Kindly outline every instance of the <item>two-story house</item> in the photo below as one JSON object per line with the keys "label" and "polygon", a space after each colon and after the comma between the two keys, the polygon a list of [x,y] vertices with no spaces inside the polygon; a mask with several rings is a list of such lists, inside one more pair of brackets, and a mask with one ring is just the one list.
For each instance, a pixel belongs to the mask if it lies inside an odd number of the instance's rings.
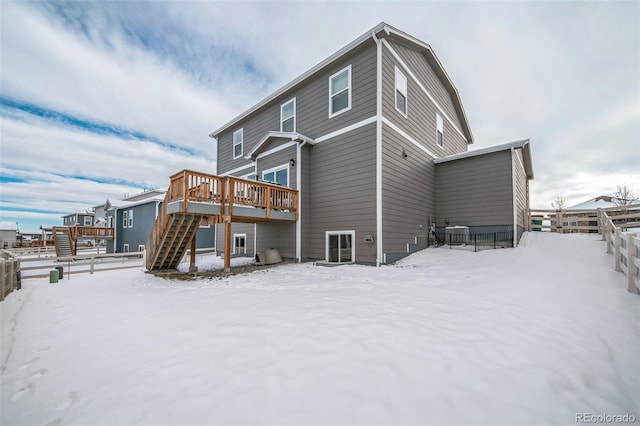
{"label": "two-story house", "polygon": [[[515,241],[527,226],[528,180],[533,177],[528,140],[520,141],[476,152],[467,152],[473,136],[457,90],[431,46],[385,23],[381,23],[254,106],[212,132],[210,136],[217,140],[217,174],[273,182],[299,191],[298,220],[289,222],[232,223],[232,254],[251,255],[268,248],[277,248],[284,257],[331,262],[390,263],[406,255],[418,237],[427,234],[431,226],[462,225],[484,230],[511,228]],[[218,232],[218,248],[224,247],[222,227]]]}

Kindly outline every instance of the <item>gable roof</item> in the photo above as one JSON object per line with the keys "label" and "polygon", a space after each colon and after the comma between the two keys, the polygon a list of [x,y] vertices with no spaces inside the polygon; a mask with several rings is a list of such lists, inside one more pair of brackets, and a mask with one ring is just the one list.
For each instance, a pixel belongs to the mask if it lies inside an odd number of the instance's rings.
{"label": "gable roof", "polygon": [[271,139],[289,139],[294,142],[305,143],[312,145],[316,144],[315,140],[296,132],[285,132],[269,131],[244,158],[253,160],[259,154],[260,154]]}
{"label": "gable roof", "polygon": [[374,37],[381,38],[390,37],[401,40],[418,47],[433,67],[452,97],[454,107],[461,118],[462,130],[467,139],[468,143],[473,143],[473,137],[458,91],[446,72],[441,63],[429,45],[416,38],[385,23],[381,22],[373,28],[293,80],[268,96],[261,101],[212,132],[208,135],[214,139],[220,134],[268,104],[289,90],[302,83],[349,53]]}
{"label": "gable roof", "polygon": [[[602,195],[597,197],[583,202],[566,208],[565,210],[573,210],[607,208],[616,207],[620,207],[616,203],[616,197],[609,195]],[[640,200],[636,200],[627,206],[634,206],[640,205]]]}
{"label": "gable roof", "polygon": [[533,179],[533,171],[531,154],[530,149],[530,143],[529,139],[524,139],[522,140],[518,140],[503,144],[451,155],[434,159],[434,164],[443,163],[460,159],[466,158],[498,152],[506,150],[517,149],[522,149],[523,153],[523,161],[526,174],[528,179]]}

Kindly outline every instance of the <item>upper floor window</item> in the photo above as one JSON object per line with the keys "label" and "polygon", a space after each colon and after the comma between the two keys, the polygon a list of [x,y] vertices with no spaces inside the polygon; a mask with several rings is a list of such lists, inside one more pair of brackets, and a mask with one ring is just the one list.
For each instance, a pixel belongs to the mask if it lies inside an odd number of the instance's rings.
{"label": "upper floor window", "polygon": [[351,64],[342,70],[332,75],[329,80],[330,97],[329,108],[329,117],[332,117],[340,113],[347,111],[351,108]]}
{"label": "upper floor window", "polygon": [[288,165],[284,165],[273,169],[262,171],[262,179],[265,181],[278,184],[282,186],[289,187],[289,170]]}
{"label": "upper floor window", "polygon": [[127,228],[128,226],[128,211],[125,210],[123,213],[123,225],[122,223],[123,228]]}
{"label": "upper floor window", "polygon": [[395,70],[395,101],[396,109],[404,115],[407,116],[407,79],[403,73],[396,67]]}
{"label": "upper floor window", "polygon": [[233,159],[237,159],[243,155],[243,129],[239,129],[233,133]]}
{"label": "upper floor window", "polygon": [[129,210],[128,223],[128,227],[131,228],[133,227],[133,210]]}
{"label": "upper floor window", "polygon": [[436,125],[437,129],[436,136],[436,141],[438,146],[443,147],[443,122],[442,117],[438,114],[436,114]]}
{"label": "upper floor window", "polygon": [[294,98],[281,106],[281,123],[280,127],[282,132],[295,132],[296,126],[296,99]]}
{"label": "upper floor window", "polygon": [[89,216],[85,216],[84,219],[84,226],[91,226],[92,224],[92,218]]}
{"label": "upper floor window", "polygon": [[112,228],[113,226],[113,216],[108,216],[107,219],[107,226],[108,228]]}

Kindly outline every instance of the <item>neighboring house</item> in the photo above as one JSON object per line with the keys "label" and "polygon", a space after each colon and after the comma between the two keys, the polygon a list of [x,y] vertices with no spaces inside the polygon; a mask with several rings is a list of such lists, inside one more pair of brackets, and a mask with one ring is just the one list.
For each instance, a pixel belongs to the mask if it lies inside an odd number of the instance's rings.
{"label": "neighboring house", "polygon": [[[408,254],[434,223],[439,228],[449,223],[487,230],[513,229],[515,241],[527,226],[523,211],[528,208],[528,180],[533,177],[528,140],[467,153],[467,147],[474,139],[457,90],[429,45],[386,24],[382,23],[249,109],[211,133],[217,141],[217,174],[270,181],[299,191],[299,221],[249,224],[232,223],[232,253],[251,256],[268,248],[277,248],[282,256],[302,260],[323,260],[334,263],[353,262],[376,264],[390,263]],[[223,247],[224,227],[219,226],[217,247]]]}
{"label": "neighboring house", "polygon": [[[598,222],[597,209],[608,209],[607,213],[616,225],[622,225],[627,223],[640,221],[640,202],[636,201],[626,206],[620,205],[615,196],[606,195],[602,195],[583,202],[566,208],[564,211],[549,215],[552,232],[571,233],[598,233]],[[622,219],[616,219],[616,216],[627,215],[634,212],[639,213],[633,217],[626,217]],[[560,226],[560,219],[562,222]]]}
{"label": "neighboring house", "polygon": [[2,249],[11,248],[15,246],[18,240],[18,226],[17,222],[0,222],[0,248]]}
{"label": "neighboring house", "polygon": [[[159,190],[152,190],[110,203],[110,207],[106,213],[107,227],[114,227],[114,240],[107,240],[107,252],[114,253],[120,253],[140,251],[144,249],[147,243],[166,193]],[[215,249],[215,227],[209,226],[202,226],[197,233],[197,248],[206,249]]]}
{"label": "neighboring house", "polygon": [[62,216],[63,221],[63,225],[68,227],[73,226],[94,226],[94,213],[90,211],[82,212],[67,214],[69,215]]}

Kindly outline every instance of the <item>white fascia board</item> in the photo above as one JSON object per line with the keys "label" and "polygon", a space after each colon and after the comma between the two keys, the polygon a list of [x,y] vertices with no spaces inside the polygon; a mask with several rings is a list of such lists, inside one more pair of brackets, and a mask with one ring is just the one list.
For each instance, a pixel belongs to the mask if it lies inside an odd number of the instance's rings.
{"label": "white fascia board", "polygon": [[383,204],[382,165],[382,78],[383,60],[382,55],[383,51],[381,42],[373,32],[372,36],[376,43],[377,58],[376,63],[377,74],[376,77],[377,95],[376,102],[376,114],[375,118],[376,124],[376,266],[379,267],[384,263],[383,252]]}
{"label": "white fascia board", "polygon": [[498,145],[476,150],[469,151],[462,153],[447,156],[434,159],[434,164],[442,163],[475,156],[497,152],[507,150],[511,150],[511,148],[524,148],[529,142],[528,138],[525,140],[519,140],[511,142],[504,144]]}
{"label": "white fascia board", "polygon": [[220,175],[221,176],[228,176],[233,174],[251,167],[254,167],[254,164],[250,163],[251,164],[247,164],[228,171]]}
{"label": "white fascia board", "polygon": [[267,133],[245,157],[245,159],[251,160],[255,160],[255,155],[270,139],[274,138],[289,139],[295,142],[304,142],[313,145],[317,142],[316,141],[306,136],[296,132],[283,132],[271,131]]}
{"label": "white fascia board", "polygon": [[211,133],[209,136],[213,138],[238,122],[272,101],[287,91],[313,75],[325,67],[336,61],[371,38],[371,33],[377,33],[388,26],[383,22],[375,27],[330,56],[313,67],[298,77],[279,89],[240,115],[236,117]]}

